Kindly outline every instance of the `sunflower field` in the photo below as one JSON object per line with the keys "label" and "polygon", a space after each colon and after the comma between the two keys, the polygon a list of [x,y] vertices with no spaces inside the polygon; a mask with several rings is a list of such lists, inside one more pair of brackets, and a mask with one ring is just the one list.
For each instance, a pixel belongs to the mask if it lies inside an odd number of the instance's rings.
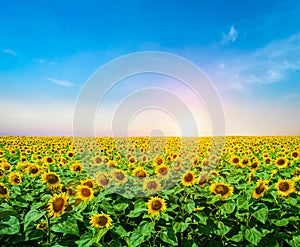
{"label": "sunflower field", "polygon": [[[212,151],[212,137],[191,138],[166,137],[133,137],[123,138],[97,137],[92,141],[86,137],[37,137],[1,136],[0,144],[0,246],[159,246],[300,246],[300,137],[226,137],[219,156],[209,155]],[[182,148],[183,143],[190,148]]]}

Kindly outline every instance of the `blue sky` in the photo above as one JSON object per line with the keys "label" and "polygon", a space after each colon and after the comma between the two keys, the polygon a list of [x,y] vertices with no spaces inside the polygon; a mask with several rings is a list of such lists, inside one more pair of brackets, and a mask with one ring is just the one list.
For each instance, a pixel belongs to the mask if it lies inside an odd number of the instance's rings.
{"label": "blue sky", "polygon": [[[173,53],[182,56],[199,66],[211,80],[223,104],[226,122],[226,135],[300,135],[300,117],[297,111],[300,106],[300,6],[298,1],[164,1],[159,2],[138,0],[127,1],[52,1],[0,1],[0,134],[43,135],[71,135],[73,115],[76,99],[84,83],[95,70],[111,60],[128,53],[146,51],[160,51]],[[130,93],[125,79],[107,99],[104,111],[108,115],[114,104]],[[136,134],[151,133],[151,119],[157,112],[148,113],[147,126],[142,120],[147,116],[140,116],[132,128],[137,130]],[[171,90],[171,83],[163,78],[147,77],[138,79],[145,88],[151,85],[162,85]],[[161,129],[168,129],[169,118],[161,116]],[[109,134],[109,122],[104,130],[99,130],[99,134]],[[203,109],[194,104],[194,109]],[[98,121],[104,121],[99,116]]]}

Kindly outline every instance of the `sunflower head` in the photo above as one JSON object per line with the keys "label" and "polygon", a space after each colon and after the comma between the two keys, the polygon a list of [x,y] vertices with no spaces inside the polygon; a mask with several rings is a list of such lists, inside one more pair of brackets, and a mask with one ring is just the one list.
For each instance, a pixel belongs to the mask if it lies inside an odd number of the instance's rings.
{"label": "sunflower head", "polygon": [[8,176],[8,180],[10,184],[16,185],[20,185],[22,182],[22,176],[20,172],[11,172]]}
{"label": "sunflower head", "polygon": [[114,180],[119,183],[125,183],[127,181],[127,177],[125,173],[121,170],[117,169],[115,169],[111,174]]}
{"label": "sunflower head", "polygon": [[94,196],[93,191],[90,187],[84,185],[80,185],[78,186],[77,187],[77,197],[81,199],[83,201],[88,201],[92,200]]}
{"label": "sunflower head", "polygon": [[37,165],[33,164],[32,164],[28,166],[27,169],[28,173],[33,177],[35,177],[39,175],[39,167]]}
{"label": "sunflower head", "polygon": [[81,184],[85,186],[87,186],[92,189],[93,189],[95,185],[94,184],[94,180],[92,179],[86,179],[82,181],[81,180]]}
{"label": "sunflower head", "polygon": [[111,180],[108,174],[100,171],[98,172],[97,173],[95,177],[96,182],[101,186],[103,187],[107,187],[110,184]]}
{"label": "sunflower head", "polygon": [[183,185],[186,186],[190,186],[196,183],[197,181],[195,174],[193,171],[189,171],[183,175],[181,180]]}
{"label": "sunflower head", "polygon": [[294,181],[281,179],[281,181],[280,179],[276,185],[277,191],[277,193],[280,195],[284,197],[286,197],[290,195],[291,193],[295,192],[295,185]]}
{"label": "sunflower head", "polygon": [[0,178],[1,180],[4,176],[5,178],[5,174],[3,170],[1,168],[0,170]]}
{"label": "sunflower head", "polygon": [[164,178],[168,177],[170,171],[169,167],[163,164],[161,166],[160,164],[157,168],[156,166],[155,172],[157,175],[158,176]]}
{"label": "sunflower head", "polygon": [[158,216],[160,211],[165,212],[166,210],[166,204],[164,199],[157,197],[151,197],[147,204],[148,212],[150,214],[153,216]]}
{"label": "sunflower head", "polygon": [[158,180],[154,178],[155,179],[146,179],[143,183],[143,189],[144,191],[157,193],[161,188],[161,186]]}
{"label": "sunflower head", "polygon": [[212,185],[211,190],[211,192],[217,195],[221,195],[221,198],[219,199],[225,199],[229,197],[233,192],[233,187],[230,186],[230,185],[220,182],[216,182]]}
{"label": "sunflower head", "polygon": [[83,169],[83,166],[79,163],[74,163],[76,164],[72,164],[70,168],[71,172],[76,173],[81,173]]}
{"label": "sunflower head", "polygon": [[110,216],[106,214],[102,213],[100,214],[93,214],[90,219],[90,223],[93,227],[100,228],[100,229],[105,228],[109,229],[110,228],[112,224],[112,220]]}
{"label": "sunflower head", "polygon": [[54,195],[49,201],[49,205],[48,209],[49,215],[51,218],[52,216],[55,218],[59,217],[60,215],[64,213],[65,208],[68,203],[68,201],[67,203],[69,197],[67,194],[63,193],[59,194],[61,195]]}
{"label": "sunflower head", "polygon": [[9,198],[9,189],[2,183],[0,183],[0,198]]}
{"label": "sunflower head", "polygon": [[42,181],[43,183],[48,185],[51,188],[55,188],[60,186],[60,179],[58,175],[54,172],[45,172],[42,176]]}
{"label": "sunflower head", "polygon": [[255,189],[253,191],[253,198],[258,199],[264,196],[265,193],[268,189],[267,183],[268,183],[267,181],[263,181],[260,179],[257,183],[257,185]]}
{"label": "sunflower head", "polygon": [[283,157],[278,157],[280,158],[277,158],[275,162],[275,166],[279,168],[284,168],[288,166],[290,162],[289,161],[289,160]]}
{"label": "sunflower head", "polygon": [[133,175],[139,178],[144,178],[148,176],[149,176],[146,170],[145,171],[143,167],[137,167],[137,168],[133,170]]}

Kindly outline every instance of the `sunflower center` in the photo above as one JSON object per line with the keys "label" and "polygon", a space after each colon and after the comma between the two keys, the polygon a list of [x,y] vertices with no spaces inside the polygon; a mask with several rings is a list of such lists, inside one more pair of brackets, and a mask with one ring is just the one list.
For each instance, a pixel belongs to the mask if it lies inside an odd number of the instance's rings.
{"label": "sunflower center", "polygon": [[285,164],[285,163],[284,159],[279,159],[277,162],[278,165],[281,166]]}
{"label": "sunflower center", "polygon": [[50,157],[49,157],[45,160],[49,163],[50,163],[54,160]]}
{"label": "sunflower center", "polygon": [[58,177],[57,176],[53,174],[49,174],[48,176],[47,174],[47,182],[50,184],[54,184],[58,182]]}
{"label": "sunflower center", "polygon": [[80,166],[75,166],[74,169],[74,171],[81,171],[81,170]]}
{"label": "sunflower center", "polygon": [[298,157],[298,153],[297,152],[293,152],[292,155],[295,159],[296,158]]}
{"label": "sunflower center", "polygon": [[290,187],[289,185],[290,184],[286,182],[282,182],[281,184],[280,182],[279,189],[282,191],[288,191]]}
{"label": "sunflower center", "polygon": [[247,165],[249,163],[248,159],[244,159],[242,162],[243,165]]}
{"label": "sunflower center", "polygon": [[124,180],[125,176],[122,172],[117,172],[116,174],[116,178],[119,180]]}
{"label": "sunflower center", "polygon": [[100,184],[104,186],[109,184],[109,179],[107,179],[104,175],[100,177],[102,178],[99,179]]}
{"label": "sunflower center", "polygon": [[13,181],[18,184],[19,182],[20,184],[20,178],[16,177],[15,177]]}
{"label": "sunflower center", "polygon": [[160,165],[164,162],[163,161],[161,158],[158,158],[156,161],[157,164]]}
{"label": "sunflower center", "polygon": [[93,185],[91,181],[87,181],[83,184],[85,185],[89,187],[89,188],[93,188]]}
{"label": "sunflower center", "polygon": [[146,177],[146,173],[142,170],[141,170],[137,172],[136,175],[137,177],[141,178]]}
{"label": "sunflower center", "polygon": [[91,195],[91,191],[89,189],[85,188],[84,187],[81,191],[81,194],[85,197],[89,197]]}
{"label": "sunflower center", "polygon": [[100,161],[102,161],[100,157],[97,157],[95,160],[95,162],[98,164],[102,162]]}
{"label": "sunflower center", "polygon": [[154,181],[150,181],[149,183],[148,181],[147,188],[150,190],[155,190],[158,186],[156,182]]}
{"label": "sunflower center", "polygon": [[35,168],[31,168],[30,172],[34,174],[36,174],[38,172],[38,168],[34,167]]}
{"label": "sunflower center", "polygon": [[59,212],[63,209],[65,202],[63,198],[57,198],[53,203],[53,208],[54,212]]}
{"label": "sunflower center", "polygon": [[105,226],[106,225],[108,221],[106,217],[104,216],[100,216],[99,218],[98,216],[97,223],[97,224],[101,226]]}
{"label": "sunflower center", "polygon": [[250,166],[255,169],[256,168],[258,167],[258,163],[256,162],[255,162]]}
{"label": "sunflower center", "polygon": [[203,185],[207,180],[207,175],[204,175],[200,178],[199,185]]}
{"label": "sunflower center", "polygon": [[159,173],[162,175],[167,175],[168,173],[168,168],[167,167],[163,167],[159,169]]}
{"label": "sunflower center", "polygon": [[162,203],[158,200],[156,200],[152,202],[151,205],[152,209],[154,210],[158,210],[162,208]]}
{"label": "sunflower center", "polygon": [[223,195],[227,194],[229,190],[227,186],[223,185],[218,185],[217,184],[216,189],[217,194],[219,194]]}
{"label": "sunflower center", "polygon": [[259,186],[255,189],[255,191],[258,195],[259,194],[263,193],[265,189],[263,185],[261,185]]}
{"label": "sunflower center", "polygon": [[235,158],[231,161],[236,164],[237,163],[239,162],[239,159],[237,158]]}
{"label": "sunflower center", "polygon": [[0,185],[0,194],[5,195],[7,194],[7,188],[5,187]]}
{"label": "sunflower center", "polygon": [[189,173],[185,175],[184,179],[186,182],[190,182],[194,180],[192,179],[194,178],[192,174],[190,173]]}

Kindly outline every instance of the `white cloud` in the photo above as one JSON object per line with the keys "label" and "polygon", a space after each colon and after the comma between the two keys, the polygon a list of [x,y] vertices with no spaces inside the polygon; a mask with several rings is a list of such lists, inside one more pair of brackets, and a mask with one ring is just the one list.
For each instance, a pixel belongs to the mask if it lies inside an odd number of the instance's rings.
{"label": "white cloud", "polygon": [[5,49],[1,51],[3,52],[3,53],[15,56],[17,55],[17,52],[11,49]]}
{"label": "white cloud", "polygon": [[47,77],[44,78],[51,82],[61,86],[68,87],[73,87],[74,85],[72,82],[63,80],[59,80]]}
{"label": "white cloud", "polygon": [[223,36],[222,43],[224,44],[230,42],[235,42],[238,37],[238,33],[234,26],[232,25],[228,33],[227,34],[223,34]]}

